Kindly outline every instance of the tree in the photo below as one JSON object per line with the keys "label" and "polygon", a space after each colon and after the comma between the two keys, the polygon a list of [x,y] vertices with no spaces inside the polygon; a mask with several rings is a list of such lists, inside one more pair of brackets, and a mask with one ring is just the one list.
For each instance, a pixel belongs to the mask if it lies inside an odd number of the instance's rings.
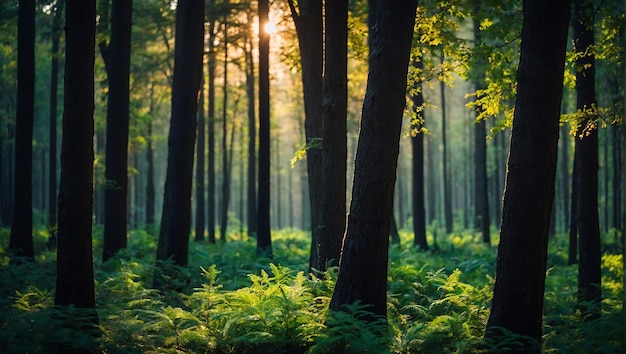
{"label": "tree", "polygon": [[13,201],[13,214],[9,245],[9,249],[15,251],[14,256],[30,260],[34,260],[34,250],[32,232],[32,144],[34,116],[35,58],[35,0],[20,0],[18,14],[18,86],[15,137],[15,167]]}
{"label": "tree", "polygon": [[321,220],[322,200],[322,153],[319,142],[322,136],[322,81],[323,59],[323,33],[322,0],[314,0],[299,2],[297,10],[293,0],[288,0],[289,5],[296,29],[300,52],[300,61],[302,72],[305,118],[306,154],[311,221],[311,230],[312,238],[309,268],[314,267],[314,260],[318,259],[319,228]]}
{"label": "tree", "polygon": [[[95,309],[92,239],[93,195],[93,168],[94,154],[93,145],[94,123],[94,81],[96,0],[66,0],[65,34],[66,33],[63,130],[63,138],[61,150],[61,171],[59,192],[57,270],[55,300],[55,305],[66,306],[73,305],[78,308]],[[97,313],[93,310],[92,319],[97,323]]]}
{"label": "tree", "polygon": [[111,30],[110,43],[100,42],[99,46],[104,59],[109,85],[107,108],[105,187],[105,200],[103,246],[103,261],[107,260],[121,249],[126,248],[127,240],[126,231],[128,215],[127,199],[128,195],[128,151],[129,129],[129,92],[132,14],[132,0],[112,0],[111,13]]}
{"label": "tree", "polygon": [[270,36],[268,32],[264,30],[264,26],[269,20],[269,0],[259,0],[258,5],[259,27],[259,143],[259,164],[258,187],[257,228],[257,245],[256,250],[258,255],[268,256],[272,257],[272,251],[270,221],[270,95],[269,72],[269,52]]}
{"label": "tree", "polygon": [[254,64],[253,49],[252,22],[252,11],[248,11],[248,19],[249,29],[245,32],[245,63],[246,85],[246,92],[248,103],[248,133],[249,137],[248,142],[248,151],[247,160],[248,164],[247,175],[247,220],[248,234],[256,236],[257,228],[257,216],[256,159],[256,136],[255,83]]}
{"label": "tree", "polygon": [[346,181],[347,159],[347,84],[348,0],[337,0],[325,2],[325,48],[322,109],[322,132],[323,136],[322,145],[322,171],[323,175],[321,221],[319,228],[317,258],[313,263],[312,267],[321,272],[326,271],[327,267],[337,265],[339,261],[342,241],[346,223]]}
{"label": "tree", "polygon": [[177,2],[176,17],[176,39],[174,73],[172,89],[172,112],[168,142],[168,160],[164,193],[164,199],[157,253],[157,261],[163,261],[171,257],[176,265],[186,265],[188,258],[188,247],[191,224],[191,193],[196,125],[197,100],[202,74],[202,67],[204,23],[204,0],[181,0]]}
{"label": "tree", "polygon": [[209,1],[208,5],[209,9],[208,14],[208,45],[209,49],[207,62],[208,88],[207,96],[208,112],[208,128],[208,159],[207,163],[208,171],[208,179],[207,208],[208,220],[207,224],[208,230],[208,239],[210,243],[215,243],[215,221],[216,189],[215,154],[215,92],[216,62],[215,39],[216,34],[215,5],[215,1]]}
{"label": "tree", "polygon": [[195,226],[195,241],[204,241],[205,227],[205,171],[204,167],[205,155],[205,138],[206,134],[204,108],[204,87],[202,87],[199,96],[199,102],[197,116],[197,131],[196,168],[196,174],[195,178],[196,184],[196,203]]}
{"label": "tree", "polygon": [[595,126],[597,118],[595,84],[595,63],[593,51],[594,41],[593,27],[594,21],[594,10],[592,2],[587,0],[575,0],[572,22],[575,49],[577,54],[576,59],[576,76],[577,108],[580,119],[575,142],[576,205],[579,241],[578,301],[584,312],[592,318],[600,316],[601,287],[601,252],[598,209],[598,132]]}
{"label": "tree", "polygon": [[[481,230],[483,242],[489,246],[491,242],[490,235],[489,203],[487,170],[486,121],[480,118],[480,107],[476,107],[476,120],[474,130],[474,144],[475,148],[474,159],[474,170],[475,206],[476,210],[474,223],[474,227]],[[485,66],[483,61],[473,63],[477,66],[474,80],[476,91],[484,90],[484,72]],[[476,47],[480,47],[482,43],[479,18],[474,18],[473,25],[474,38]],[[480,1],[473,1],[474,13],[479,12]]]}
{"label": "tree", "polygon": [[330,304],[330,309],[336,311],[346,310],[344,306],[360,301],[376,316],[386,316],[386,296],[388,252],[390,221],[393,205],[393,196],[403,111],[405,107],[405,97],[409,57],[417,4],[417,0],[400,2],[386,0],[370,1],[370,14],[375,20],[372,28],[367,89],[363,105],[361,127],[356,155],[352,197],[346,233],[344,240],[337,283]]}
{"label": "tree", "polygon": [[56,247],[57,239],[57,143],[58,87],[59,45],[61,33],[62,18],[64,1],[59,1],[54,9],[51,34],[52,47],[51,52],[50,97],[50,114],[49,137],[49,170],[48,181],[49,185],[48,192],[49,212],[48,210],[49,247]]}
{"label": "tree", "polygon": [[411,93],[414,116],[411,123],[412,173],[413,194],[412,199],[413,214],[414,246],[419,247],[422,251],[430,249],[427,242],[426,233],[425,199],[424,182],[424,138],[425,132],[423,131],[424,123],[423,110],[425,105],[422,88],[422,82],[420,76],[423,70],[423,59],[421,52],[414,58],[412,66],[416,77],[413,78],[415,86]]}
{"label": "tree", "polygon": [[498,339],[510,332],[529,339],[520,343],[520,351],[539,352],[540,348],[543,299],[545,280],[549,225],[555,186],[556,161],[560,112],[569,11],[569,1],[563,0],[549,2],[529,0],[523,3],[523,24],[520,60],[517,75],[517,92],[506,179],[500,241],[498,251],[496,277],[492,307],[485,336],[491,343],[499,343]]}

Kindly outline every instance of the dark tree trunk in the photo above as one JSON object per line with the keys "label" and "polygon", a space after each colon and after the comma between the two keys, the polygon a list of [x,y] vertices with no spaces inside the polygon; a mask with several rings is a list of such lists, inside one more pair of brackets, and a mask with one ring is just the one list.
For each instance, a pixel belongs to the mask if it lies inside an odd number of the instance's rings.
{"label": "dark tree trunk", "polygon": [[[474,227],[481,231],[483,242],[488,245],[491,245],[490,232],[490,222],[488,185],[487,170],[486,121],[482,119],[475,123],[474,134],[474,144],[475,148],[474,157],[474,173],[475,177],[474,181],[475,213]],[[477,62],[478,70],[474,78],[476,91],[484,89],[484,74],[485,64],[481,61]],[[475,42],[475,46],[481,46],[482,42],[479,19],[474,19],[473,23],[473,27]],[[474,1],[474,11],[478,12],[479,8],[479,1]],[[477,120],[481,112],[477,107],[476,115]]]}
{"label": "dark tree trunk", "polygon": [[400,245],[401,243],[400,235],[399,234],[396,219],[394,214],[392,213],[390,221],[390,242],[393,244]]}
{"label": "dark tree trunk", "polygon": [[348,0],[337,0],[325,2],[326,23],[325,38],[325,66],[323,82],[323,102],[322,107],[323,117],[322,168],[323,172],[321,222],[319,227],[317,259],[313,263],[312,267],[323,273],[328,267],[338,265],[346,222],[346,188],[347,154],[347,42]]}
{"label": "dark tree trunk", "polygon": [[[147,171],[146,180],[147,178],[146,189],[146,225],[153,225],[155,222],[155,212],[156,194],[154,182],[154,155],[153,144],[152,123],[151,119],[148,123],[147,140],[147,150],[146,155]],[[150,98],[153,100],[153,97]],[[151,108],[151,112],[153,111]]]}
{"label": "dark tree trunk", "polygon": [[[49,147],[49,151],[48,198],[49,205],[48,220],[49,237],[48,244],[48,248],[55,248],[57,241],[57,164],[57,143],[58,87],[59,45],[61,33],[62,19],[64,1],[59,1],[54,11],[54,16],[51,34],[52,45],[51,56],[50,101]],[[0,153],[0,159],[3,157]]]}
{"label": "dark tree trunk", "polygon": [[575,0],[572,22],[575,49],[578,54],[587,53],[582,56],[577,56],[576,63],[577,110],[583,114],[577,133],[575,144],[575,152],[577,183],[576,187],[577,199],[577,217],[579,237],[579,258],[578,297],[579,305],[585,315],[589,315],[593,318],[600,316],[601,287],[601,250],[599,226],[598,205],[598,133],[597,128],[589,126],[597,119],[595,91],[595,65],[594,54],[590,49],[594,47],[593,20],[593,6],[591,2],[584,0]]}
{"label": "dark tree trunk", "polygon": [[[450,176],[448,166],[448,156],[447,149],[448,151],[447,138],[447,116],[445,88],[445,84],[442,79],[440,83],[441,109],[442,111],[442,140],[443,144],[442,155],[442,171],[443,193],[444,213],[445,229],[447,233],[451,233],[453,230],[453,221],[452,204],[450,188]],[[443,65],[445,58],[442,48],[440,59],[443,67]]]}
{"label": "dark tree trunk", "polygon": [[319,228],[321,224],[322,198],[322,152],[319,142],[322,136],[322,93],[323,45],[323,34],[322,1],[318,0],[303,1],[298,3],[299,13],[294,6],[294,0],[288,0],[296,28],[300,51],[305,113],[305,132],[307,147],[306,155],[308,179],[308,192],[310,204],[312,240],[309,267],[314,267],[315,260],[318,259]]}
{"label": "dark tree trunk", "polygon": [[103,261],[107,260],[121,249],[126,248],[127,242],[126,230],[128,219],[127,199],[128,195],[128,171],[129,109],[130,48],[132,19],[132,0],[113,0],[111,10],[111,41],[108,47],[101,46],[107,73],[109,85],[107,112],[105,186],[105,207],[103,249]]}
{"label": "dark tree trunk", "polygon": [[[210,243],[216,243],[216,238],[215,234],[216,214],[215,210],[216,202],[216,182],[215,159],[215,82],[216,61],[215,46],[214,40],[215,38],[215,21],[213,18],[209,24],[209,49],[207,65],[208,73],[208,95],[207,99],[208,103],[208,174],[207,213],[208,239]],[[213,0],[211,1],[209,6],[214,6]],[[212,13],[212,7],[209,12]]]}
{"label": "dark tree trunk", "polygon": [[[66,21],[65,25],[66,53],[64,96],[63,137],[61,152],[61,171],[59,195],[58,242],[55,305],[68,306],[72,304],[78,308],[95,309],[92,239],[93,185],[94,84],[96,0],[66,0]],[[97,314],[93,310],[93,320],[97,323]]]}
{"label": "dark tree trunk", "polygon": [[29,260],[34,260],[34,252],[32,230],[32,165],[33,153],[32,144],[34,117],[35,58],[35,0],[20,0],[18,12],[18,73],[17,106],[15,132],[15,170],[13,189],[13,213],[9,249],[14,252],[13,256]]}
{"label": "dark tree trunk", "polygon": [[569,137],[567,128],[564,124],[560,129],[561,153],[559,162],[561,171],[561,184],[563,215],[564,225],[566,230],[570,216],[570,182],[569,159]]}
{"label": "dark tree trunk", "polygon": [[225,17],[223,27],[224,60],[223,75],[222,129],[221,149],[222,155],[222,178],[220,212],[220,232],[219,237],[220,241],[225,242],[228,220],[228,212],[230,197],[230,167],[228,161],[228,155],[229,151],[227,143],[228,133],[228,59],[227,17]]}
{"label": "dark tree trunk", "polygon": [[191,190],[193,170],[194,148],[196,129],[197,100],[202,74],[202,65],[204,24],[204,0],[179,0],[176,12],[176,34],[175,63],[172,90],[172,114],[168,145],[168,163],[164,194],[164,199],[159,240],[157,251],[157,260],[162,261],[172,257],[175,264],[183,266],[187,264],[188,256],[188,247],[191,225]]}
{"label": "dark tree trunk", "polygon": [[[416,83],[415,93],[412,97],[413,109],[414,115],[412,125],[412,137],[411,141],[412,153],[412,181],[413,189],[412,204],[413,214],[414,246],[419,247],[420,250],[429,250],[426,235],[425,194],[424,185],[425,181],[424,168],[424,133],[422,129],[424,126],[424,117],[423,113],[424,107],[424,100],[421,80]],[[419,76],[423,69],[423,60],[421,54],[413,60],[413,67]]]}
{"label": "dark tree trunk", "polygon": [[259,0],[258,5],[259,27],[259,165],[258,188],[257,229],[257,255],[272,257],[271,231],[270,226],[270,103],[269,62],[269,51],[270,37],[268,33],[263,30],[264,26],[268,21],[269,7],[269,0]]}
{"label": "dark tree trunk", "polygon": [[197,118],[198,122],[197,127],[196,177],[196,203],[195,226],[195,241],[204,241],[205,227],[205,167],[205,139],[206,131],[205,126],[204,103],[204,90],[202,87],[199,96],[199,100]]}
{"label": "dark tree trunk", "polygon": [[403,111],[405,107],[405,96],[409,57],[417,4],[417,0],[397,2],[384,0],[370,2],[370,16],[374,16],[375,31],[370,33],[371,43],[367,89],[363,105],[361,127],[356,155],[352,199],[337,281],[330,305],[330,310],[343,311],[346,306],[360,300],[374,315],[386,317],[386,300],[388,253],[390,222],[393,205],[393,196]]}
{"label": "dark tree trunk", "polygon": [[571,201],[570,208],[571,210],[570,215],[569,232],[568,255],[568,265],[572,265],[578,263],[578,206],[577,202],[578,198],[578,175],[576,172],[578,163],[575,158],[573,164]]}
{"label": "dark tree trunk", "polygon": [[486,339],[495,344],[509,331],[527,338],[517,350],[524,352],[540,352],[543,299],[545,280],[548,236],[551,210],[554,196],[559,122],[569,13],[569,0],[548,1],[528,0],[523,3],[523,22],[521,52],[517,76],[518,85],[506,180],[500,242],[498,250],[496,278],[492,307],[486,330]]}
{"label": "dark tree trunk", "polygon": [[[255,80],[253,50],[253,36],[249,35],[247,39],[245,56],[246,60],[246,90],[248,102],[248,155],[247,159],[248,163],[247,176],[247,226],[249,235],[256,236],[257,230],[257,194],[256,184],[257,180],[256,165],[256,123],[255,96]],[[252,19],[250,18],[248,23],[252,23]],[[251,27],[249,33],[253,33]],[[250,12],[249,17],[253,17]]]}

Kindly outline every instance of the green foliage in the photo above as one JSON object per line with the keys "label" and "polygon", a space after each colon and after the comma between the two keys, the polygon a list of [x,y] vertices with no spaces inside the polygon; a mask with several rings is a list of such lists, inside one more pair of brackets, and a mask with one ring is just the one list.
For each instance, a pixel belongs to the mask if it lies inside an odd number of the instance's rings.
{"label": "green foliage", "polygon": [[[105,263],[96,262],[96,280],[97,302],[100,324],[94,338],[88,311],[73,308],[63,309],[54,306],[54,255],[44,251],[35,263],[12,265],[2,262],[0,270],[0,342],[4,350],[11,352],[51,352],[73,348],[116,353],[365,353],[467,353],[496,351],[516,347],[527,339],[503,332],[497,342],[483,342],[483,336],[489,312],[495,270],[496,250],[479,243],[480,235],[467,232],[438,237],[439,252],[424,252],[413,248],[391,247],[389,254],[388,315],[386,323],[369,313],[367,306],[358,303],[347,306],[343,312],[330,312],[328,308],[338,269],[332,268],[318,278],[307,276],[309,238],[305,232],[294,230],[279,230],[274,233],[275,259],[257,260],[253,241],[242,235],[230,235],[230,242],[214,245],[202,242],[191,242],[189,268],[180,268],[166,262],[167,274],[178,274],[178,279],[171,279],[182,291],[151,289],[154,267],[155,237],[144,230],[132,230],[128,248]],[[577,267],[566,265],[567,235],[558,235],[551,240],[545,296],[544,340],[540,348],[545,352],[618,352],[623,347],[622,288],[623,265],[621,255],[606,253],[602,258],[603,280],[602,317],[586,322],[576,310]],[[42,247],[47,233],[43,230],[36,232],[35,242]],[[412,234],[401,232],[402,244],[411,244]],[[4,245],[8,240],[8,230],[0,228],[0,240]],[[97,229],[95,247],[100,248],[101,233]],[[429,228],[429,238],[437,230]],[[608,235],[605,244],[614,239]]]}

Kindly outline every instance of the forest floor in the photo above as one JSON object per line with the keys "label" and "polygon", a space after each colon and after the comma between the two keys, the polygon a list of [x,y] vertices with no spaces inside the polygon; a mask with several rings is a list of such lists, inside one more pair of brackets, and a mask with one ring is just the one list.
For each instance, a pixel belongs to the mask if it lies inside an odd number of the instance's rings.
{"label": "forest floor", "polygon": [[[60,350],[79,349],[103,353],[363,353],[475,353],[514,348],[521,338],[513,337],[502,343],[484,343],[482,337],[489,312],[495,273],[496,247],[482,245],[478,234],[462,231],[438,237],[436,251],[421,252],[412,247],[412,233],[401,231],[402,245],[391,245],[389,253],[388,322],[368,323],[358,319],[368,312],[365,306],[354,304],[347,313],[335,314],[327,310],[336,277],[336,269],[326,272],[320,279],[307,276],[309,236],[306,232],[290,229],[273,231],[274,258],[256,259],[254,240],[240,233],[230,233],[226,243],[191,242],[188,267],[182,268],[167,264],[170,288],[155,291],[151,286],[156,269],[154,262],[157,236],[145,229],[131,231],[128,248],[104,264],[100,262],[102,229],[96,229],[94,240],[96,296],[99,321],[97,334],[64,325],[69,317],[80,322],[81,309],[62,310],[54,306],[55,252],[46,249],[47,231],[43,228],[35,234],[37,257],[34,263],[11,264],[5,249],[0,248],[0,350],[5,353],[46,353]],[[624,319],[622,313],[622,257],[613,235],[605,235],[603,240],[602,317],[585,321],[576,309],[577,265],[567,266],[567,235],[557,235],[550,240],[544,307],[544,334],[541,350],[546,353],[624,353]],[[9,229],[0,229],[0,245],[8,245]],[[433,244],[432,228],[428,240]]]}

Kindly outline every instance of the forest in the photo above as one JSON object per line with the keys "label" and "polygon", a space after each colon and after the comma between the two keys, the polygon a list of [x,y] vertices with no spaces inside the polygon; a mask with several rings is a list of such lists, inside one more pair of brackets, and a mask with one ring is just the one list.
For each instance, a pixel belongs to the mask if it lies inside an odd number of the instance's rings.
{"label": "forest", "polygon": [[0,0],[0,353],[625,353],[626,343],[626,153],[626,64],[626,0],[405,0]]}

